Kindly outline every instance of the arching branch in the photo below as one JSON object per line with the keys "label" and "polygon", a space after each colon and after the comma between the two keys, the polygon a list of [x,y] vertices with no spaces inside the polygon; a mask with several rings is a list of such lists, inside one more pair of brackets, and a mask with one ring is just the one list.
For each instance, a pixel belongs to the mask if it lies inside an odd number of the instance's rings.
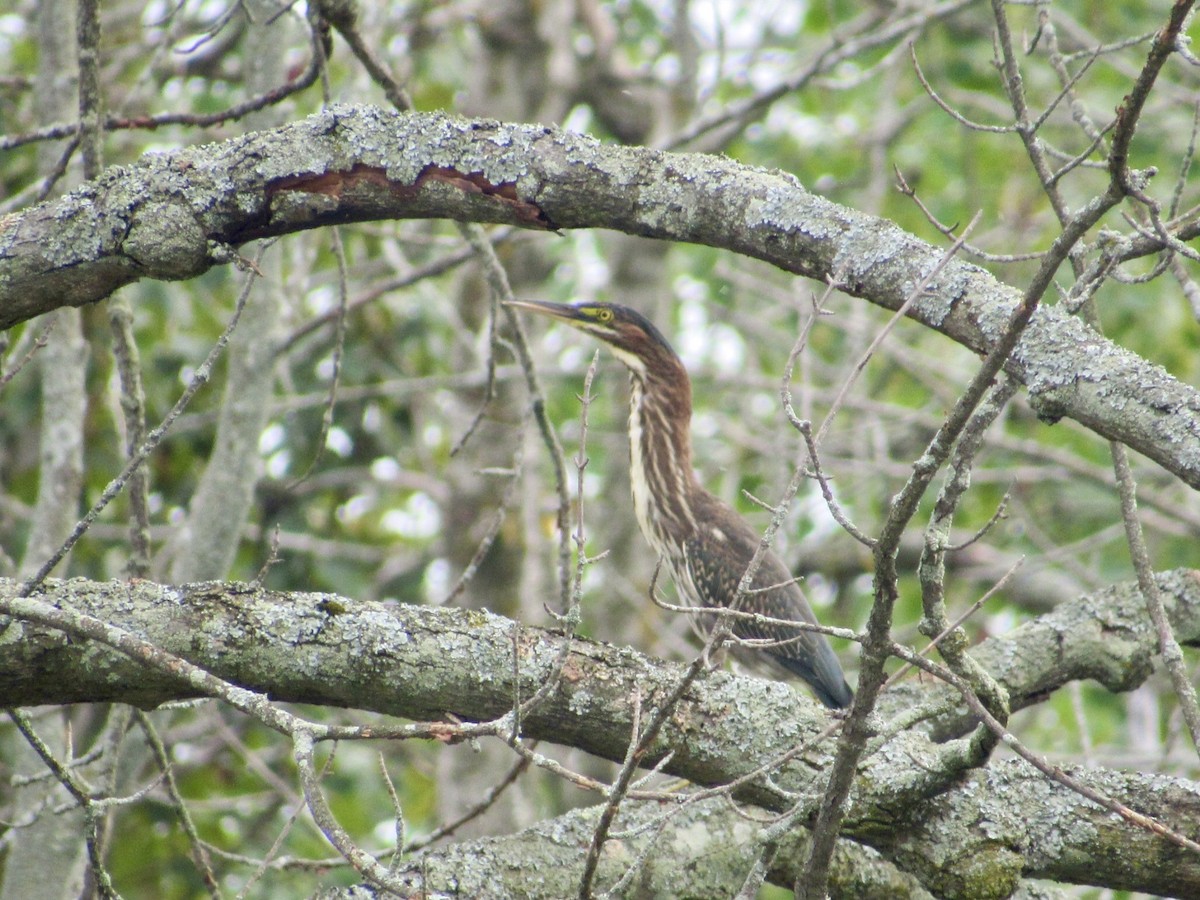
{"label": "arching branch", "polygon": [[[787,174],[748,167],[723,158],[602,145],[593,139],[548,128],[428,114],[393,114],[369,107],[340,106],[288,126],[119,166],[64,198],[25,211],[0,222],[0,329],[64,305],[83,305],[139,278],[183,279],[237,259],[233,249],[248,240],[339,223],[384,219],[443,218],[510,224],[533,229],[606,228],[654,238],[706,244],[765,260],[789,272],[824,280],[836,272],[846,292],[897,310],[916,282],[942,258],[942,252],[888,222],[813,196]],[[1200,488],[1200,394],[1138,356],[1111,343],[1062,310],[1041,308],[1006,368],[1027,387],[1033,407],[1048,421],[1067,416],[1150,457],[1193,487]],[[908,315],[981,354],[992,348],[1019,298],[1018,292],[977,267],[955,260]]]}

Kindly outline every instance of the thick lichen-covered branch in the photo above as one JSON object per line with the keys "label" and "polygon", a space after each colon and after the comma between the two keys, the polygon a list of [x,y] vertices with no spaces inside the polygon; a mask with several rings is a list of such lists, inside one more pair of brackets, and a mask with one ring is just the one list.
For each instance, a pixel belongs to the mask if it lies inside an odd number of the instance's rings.
{"label": "thick lichen-covered branch", "polygon": [[[66,197],[25,210],[0,222],[0,329],[66,304],[84,305],[138,279],[178,280],[236,260],[233,249],[250,240],[336,224],[383,219],[440,218],[509,224],[532,229],[605,228],[653,238],[706,244],[764,260],[790,272],[826,281],[835,274],[843,291],[895,310],[943,255],[939,249],[882,220],[812,195],[787,174],[745,166],[724,158],[603,145],[591,138],[547,128],[428,114],[393,114],[369,107],[340,106],[278,129],[248,134],[225,142],[146,157],[134,166],[113,168]],[[1041,308],[1005,368],[1026,386],[1035,409],[1048,421],[1066,416],[1143,453],[1194,487],[1200,487],[1200,394],[1134,354],[1114,345],[1062,310]],[[972,265],[953,260],[907,314],[981,354],[993,348],[1019,299],[1019,292]]]}
{"label": "thick lichen-covered branch", "polygon": [[[203,680],[181,677],[168,656],[182,659],[229,683],[280,700],[369,710],[410,719],[473,722],[504,715],[515,696],[532,696],[562,650],[564,637],[484,612],[362,603],[326,594],[272,592],[244,585],[213,583],[184,586],[78,580],[47,582],[42,594],[20,599],[16,582],[0,580],[0,615],[16,615],[0,633],[0,695],[13,705],[118,700],[149,706],[206,692]],[[990,764],[935,797],[922,793],[922,785],[935,783],[942,748],[910,729],[882,741],[861,765],[842,833],[916,872],[949,895],[968,896],[984,881],[1035,875],[1156,892],[1165,884],[1200,886],[1200,864],[1169,849],[1161,838],[1110,815],[1016,760]],[[715,672],[693,684],[648,755],[648,764],[670,754],[665,770],[700,785],[724,785],[804,743],[812,745],[776,769],[772,786],[752,781],[737,791],[740,798],[777,811],[791,804],[777,790],[811,791],[828,763],[828,746],[814,741],[828,721],[826,712],[787,685]],[[1155,638],[1140,609],[1116,590],[1063,603],[1055,613],[978,647],[975,657],[1009,685],[1045,691],[1074,678],[1098,677],[1111,687],[1127,690],[1147,675]],[[624,757],[638,690],[645,703],[668,694],[683,670],[624,649],[575,638],[555,690],[522,719],[526,736],[571,745],[612,760]],[[1072,774],[1186,834],[1200,826],[1200,793],[1194,783],[1145,775],[1089,770]],[[1190,571],[1159,577],[1180,641],[1200,642],[1200,580]],[[55,611],[104,622],[109,630],[96,639],[44,625]],[[167,656],[135,662],[105,642],[126,634],[160,648]],[[905,703],[936,701],[933,686],[923,685],[905,696]],[[1123,846],[1123,855],[1090,853],[1088,846]],[[1056,843],[1038,837],[1038,828],[1057,835]]]}

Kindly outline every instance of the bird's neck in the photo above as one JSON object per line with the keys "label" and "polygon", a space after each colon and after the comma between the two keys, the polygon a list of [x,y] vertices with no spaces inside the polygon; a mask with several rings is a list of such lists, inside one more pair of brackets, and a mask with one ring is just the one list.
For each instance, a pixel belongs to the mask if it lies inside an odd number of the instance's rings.
{"label": "bird's neck", "polygon": [[631,377],[630,418],[630,477],[636,515],[642,532],[657,554],[670,557],[668,551],[678,542],[669,540],[670,535],[686,535],[696,528],[692,499],[699,488],[692,469],[690,440],[691,386],[685,370],[681,363],[670,378],[646,377],[635,372]]}

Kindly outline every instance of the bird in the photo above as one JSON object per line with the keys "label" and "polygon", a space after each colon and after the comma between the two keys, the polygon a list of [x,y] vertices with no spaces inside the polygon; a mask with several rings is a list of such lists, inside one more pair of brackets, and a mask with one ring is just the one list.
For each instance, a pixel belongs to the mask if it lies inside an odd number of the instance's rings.
{"label": "bird", "polygon": [[[638,311],[620,304],[600,302],[555,303],[512,298],[507,306],[542,315],[579,329],[608,345],[630,373],[629,441],[630,445],[630,477],[635,515],[645,539],[667,567],[679,593],[688,605],[707,609],[728,607],[737,599],[738,587],[760,543],[760,535],[733,509],[701,486],[693,469],[691,444],[692,388],[687,369],[660,330]],[[740,639],[769,642],[754,654],[765,656],[776,673],[804,680],[824,705],[835,710],[849,707],[854,696],[832,647],[821,633],[736,616],[732,626],[733,634]],[[786,565],[770,550],[762,556],[750,588],[740,601],[739,610],[778,620],[818,624],[815,616]]]}

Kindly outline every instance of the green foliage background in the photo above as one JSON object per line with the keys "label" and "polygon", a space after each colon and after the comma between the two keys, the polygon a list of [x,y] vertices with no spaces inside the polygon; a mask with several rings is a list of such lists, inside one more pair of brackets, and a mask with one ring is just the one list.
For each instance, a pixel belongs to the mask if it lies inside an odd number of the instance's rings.
{"label": "green foliage background", "polygon": [[[266,584],[402,603],[443,601],[500,509],[517,445],[520,486],[478,574],[454,600],[539,624],[556,598],[553,476],[544,449],[522,424],[527,399],[511,353],[498,349],[498,392],[471,440],[451,454],[483,403],[491,297],[472,262],[398,289],[393,280],[461,253],[462,239],[452,222],[394,222],[343,228],[350,302],[330,434],[321,447],[335,348],[334,320],[312,324],[337,306],[337,263],[326,232],[286,237],[266,252],[283,260],[286,341],[272,372],[276,399],[260,449],[264,468],[230,578],[254,579],[279,544]],[[829,200],[884,216],[932,243],[947,243],[916,204],[895,187],[898,169],[937,221],[960,228],[979,213],[970,244],[1002,257],[1044,251],[1059,230],[1016,134],[970,131],[929,99],[909,56],[946,103],[974,122],[1006,127],[1012,118],[992,56],[993,22],[984,4],[962,3],[899,40],[879,42],[787,93],[712,147],[744,162],[788,171]],[[822,287],[711,248],[654,245],[607,233],[504,234],[497,247],[521,295],[556,301],[591,298],[638,304],[676,343],[695,378],[695,461],[703,482],[761,527],[770,516],[747,495],[774,502],[802,451],[780,410],[779,384],[793,340]],[[955,524],[963,539],[988,524],[1007,495],[1007,511],[948,577],[952,609],[966,609],[1016,560],[1055,588],[1003,592],[967,625],[976,637],[1006,629],[1058,599],[1132,577],[1104,441],[1070,422],[1043,425],[1019,399],[996,426]],[[720,113],[804,69],[829,42],[888,12],[881,4],[692,4],[697,90],[689,96],[675,77],[685,67],[667,4],[623,0],[605,7],[629,90],[653,95],[663,118],[644,123],[648,140],[666,143],[688,121]],[[522,95],[518,66],[539,67],[550,52],[573,54],[582,71],[595,38],[577,21],[564,39],[538,33],[539,4],[518,4],[517,38],[486,12],[462,17],[458,6],[414,3],[360,10],[372,44],[404,77],[416,108],[538,118],[618,139],[577,90],[547,86],[548,100]],[[903,321],[857,379],[823,444],[822,461],[849,516],[868,534],[977,362],[966,350]],[[626,487],[625,372],[601,353],[588,426],[584,511],[589,553],[611,552],[587,572],[583,633],[672,657],[688,653],[688,627],[645,601],[654,561],[636,531]],[[297,806],[267,775],[287,776],[292,761],[258,728],[201,706],[156,714],[202,835],[217,848],[251,857],[265,854]],[[105,7],[105,98],[111,112],[130,117],[167,110],[214,113],[245,97],[246,60],[236,39],[204,66],[202,33],[227,11],[223,3]],[[243,277],[228,266],[184,283],[143,282],[130,288],[151,425],[165,414],[229,318]],[[343,824],[366,845],[383,845],[393,814],[374,761],[380,752],[402,798],[409,837],[426,832],[464,802],[445,776],[471,749],[403,745],[342,748],[326,785]],[[1154,692],[1130,700],[1085,687],[1015,720],[1023,740],[1063,758],[1125,759],[1148,712],[1157,732],[1136,744],[1152,768],[1195,776],[1195,761],[1182,761],[1171,700]],[[870,556],[834,526],[814,487],[799,496],[778,544],[830,624],[861,627],[870,599]],[[1190,384],[1200,383],[1200,329],[1178,283],[1165,275],[1147,283],[1109,282],[1095,299],[1105,333]],[[0,434],[0,573],[17,571],[38,484],[39,384],[31,365],[4,387]],[[152,798],[118,814],[111,859],[115,880],[129,896],[190,897],[200,890],[176,821]],[[803,413],[818,422],[889,314],[835,293],[810,340],[792,388]],[[160,549],[183,518],[211,449],[224,385],[222,368],[150,463],[154,543]],[[83,504],[91,504],[122,466],[122,428],[105,313],[85,309],[89,399]],[[1174,64],[1135,141],[1133,165],[1160,169],[1150,191],[1168,208],[1194,133],[1196,74]],[[1150,465],[1139,465],[1145,522],[1156,569],[1195,565],[1200,509],[1194,494]],[[1162,3],[1055,3],[1050,19],[1073,72],[1095,47],[1153,32],[1163,19]],[[566,453],[580,450],[580,390],[594,347],[577,334],[527,323]],[[40,51],[28,0],[0,17],[0,123],[8,136],[36,128],[36,99],[28,84]],[[1096,59],[1070,97],[1098,123],[1106,123],[1147,52],[1144,41]],[[57,574],[120,578],[127,555],[125,500],[114,504]],[[216,126],[115,130],[105,139],[105,164],[128,164],[147,151],[227,138],[246,128],[236,120]],[[1038,5],[1008,7],[1026,55],[1024,85],[1038,113],[1060,94]],[[0,152],[0,201],[15,209],[33,199],[41,144],[28,143]],[[328,72],[332,99],[382,103],[383,96],[335,38]],[[537,819],[590,799],[535,774],[521,788],[520,816]],[[1066,101],[1048,117],[1039,136],[1069,157],[1089,145]],[[281,853],[320,859],[333,853],[304,821],[286,836]],[[1061,183],[1072,205],[1101,190],[1107,173],[1084,165]],[[257,890],[299,896],[312,881],[304,869],[268,872]],[[286,121],[322,108],[315,87],[287,99],[276,111]],[[898,614],[899,638],[915,642],[919,605],[914,581]],[[1020,287],[1036,260],[978,262]],[[217,863],[230,889],[254,869],[228,858]],[[12,349],[45,325],[33,321],[6,335]],[[1180,210],[1196,204],[1195,175],[1183,177]],[[299,68],[308,50],[300,40],[282,51]],[[146,777],[148,759],[130,754],[131,778]],[[1117,211],[1107,225],[1129,230]]]}

